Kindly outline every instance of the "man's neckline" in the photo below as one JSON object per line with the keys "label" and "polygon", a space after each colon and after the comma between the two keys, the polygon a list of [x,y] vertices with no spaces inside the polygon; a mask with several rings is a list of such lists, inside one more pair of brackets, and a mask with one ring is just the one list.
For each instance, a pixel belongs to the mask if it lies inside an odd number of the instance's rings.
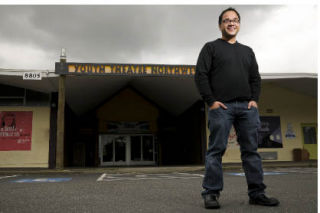
{"label": "man's neckline", "polygon": [[236,39],[235,43],[231,43],[221,38],[218,39],[230,45],[234,45],[239,43],[238,42]]}

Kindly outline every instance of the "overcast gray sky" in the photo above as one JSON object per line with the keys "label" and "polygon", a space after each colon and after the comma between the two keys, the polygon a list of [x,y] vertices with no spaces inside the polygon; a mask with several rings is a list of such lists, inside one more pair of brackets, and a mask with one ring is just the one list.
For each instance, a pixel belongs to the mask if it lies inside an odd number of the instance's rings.
{"label": "overcast gray sky", "polygon": [[221,11],[229,6],[234,6],[241,14],[241,27],[238,37],[238,41],[253,48],[257,58],[261,73],[303,72],[312,73],[317,73],[317,7],[312,5],[270,5],[266,6],[260,5],[253,6],[239,5],[218,5],[158,6],[154,5],[146,6],[117,6],[113,5],[93,6],[48,6],[26,6],[18,5],[12,6],[0,5],[0,68],[18,69],[54,69],[54,63],[59,60],[60,50],[64,46],[67,50],[67,61],[73,62],[113,63],[166,64],[186,64],[195,65],[200,50],[205,42],[214,40],[222,36],[218,28],[218,17]]}

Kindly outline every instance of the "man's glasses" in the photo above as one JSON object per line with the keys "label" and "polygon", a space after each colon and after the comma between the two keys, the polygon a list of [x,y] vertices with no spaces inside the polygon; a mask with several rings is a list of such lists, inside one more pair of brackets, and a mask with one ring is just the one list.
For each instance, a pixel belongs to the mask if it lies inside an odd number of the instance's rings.
{"label": "man's glasses", "polygon": [[221,21],[225,24],[231,24],[231,23],[235,24],[239,24],[240,22],[240,20],[239,19],[235,19],[231,20],[229,19],[225,19]]}

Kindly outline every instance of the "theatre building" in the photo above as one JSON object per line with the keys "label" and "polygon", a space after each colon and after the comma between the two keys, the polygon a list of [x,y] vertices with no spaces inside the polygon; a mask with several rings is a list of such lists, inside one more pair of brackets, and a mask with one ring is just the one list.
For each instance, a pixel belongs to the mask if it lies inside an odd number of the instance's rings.
{"label": "theatre building", "polygon": [[[201,99],[194,82],[195,65],[121,64],[68,63],[63,60],[56,65],[55,71],[44,71],[0,69],[0,167],[29,167],[50,168],[73,167],[134,166],[191,165],[203,165],[208,141],[207,116],[208,108]],[[259,132],[259,151],[264,161],[291,161],[317,159],[317,75],[305,73],[310,70],[302,70],[302,73],[262,74],[262,87],[259,105],[261,125]],[[234,128],[230,132],[228,148],[223,158],[223,162],[240,162],[240,153]]]}

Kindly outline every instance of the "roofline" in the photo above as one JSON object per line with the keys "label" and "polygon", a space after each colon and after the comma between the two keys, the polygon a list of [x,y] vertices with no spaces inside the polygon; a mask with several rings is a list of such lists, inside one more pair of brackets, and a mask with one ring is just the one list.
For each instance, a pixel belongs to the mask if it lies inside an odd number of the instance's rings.
{"label": "roofline", "polygon": [[[271,79],[285,79],[304,78],[318,78],[318,74],[316,73],[260,73],[261,77],[264,81],[265,78],[266,80]],[[53,70],[46,70],[26,69],[6,69],[0,68],[0,75],[13,76],[24,76],[22,75],[26,72],[41,72],[43,75],[43,77],[58,77],[59,75],[60,74],[55,74],[55,71]]]}
{"label": "roofline", "polygon": [[53,70],[45,70],[27,69],[6,69],[0,68],[0,75],[11,76],[23,76],[23,74],[27,72],[31,72],[42,73],[42,77],[58,77],[59,75],[54,73],[56,72]]}
{"label": "roofline", "polygon": [[318,74],[316,73],[260,73],[262,79],[287,79],[304,78],[313,78],[317,79],[318,78]]}

